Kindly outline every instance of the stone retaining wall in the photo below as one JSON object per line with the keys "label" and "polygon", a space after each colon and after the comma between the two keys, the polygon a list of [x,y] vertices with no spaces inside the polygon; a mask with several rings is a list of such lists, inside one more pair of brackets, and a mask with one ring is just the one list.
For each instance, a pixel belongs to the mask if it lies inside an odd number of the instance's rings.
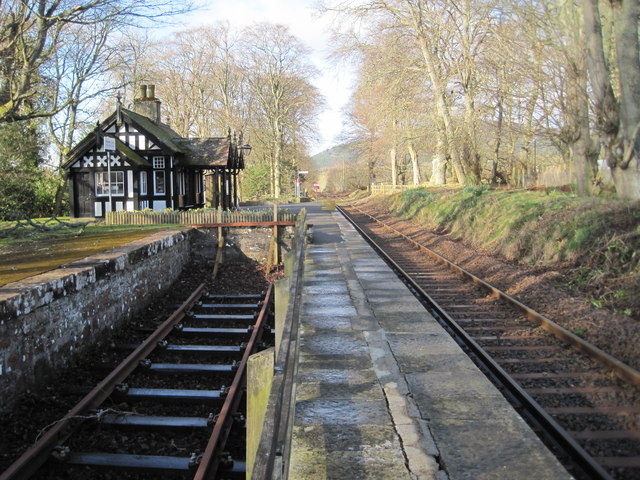
{"label": "stone retaining wall", "polygon": [[[217,248],[217,228],[160,232],[110,251],[88,257],[52,271],[0,287],[0,411],[11,406],[20,392],[46,382],[56,370],[64,367],[79,348],[91,345],[102,332],[130,319],[139,310],[145,307],[173,283],[190,260],[213,262]],[[225,228],[224,262],[254,261],[265,263],[272,233],[272,228]],[[290,250],[293,227],[281,228],[280,240],[281,250]]]}
{"label": "stone retaining wall", "polygon": [[[266,263],[273,229],[269,227],[234,227],[223,229],[224,241],[225,246],[223,251],[224,261],[235,262],[250,260],[260,263]],[[213,262],[216,255],[218,240],[218,228],[200,228],[192,230],[192,255],[194,259]],[[279,239],[280,251],[288,251],[291,247],[292,238],[294,234],[294,227],[279,227]]]}
{"label": "stone retaining wall", "polygon": [[158,294],[169,287],[174,282],[191,258],[191,232],[174,230],[154,234],[111,251],[91,256],[58,269],[17,282],[0,287],[0,410],[11,406],[17,394],[46,381],[52,372],[64,366],[80,345],[90,345],[102,331],[116,327],[119,323],[131,318],[136,309],[144,308]]}

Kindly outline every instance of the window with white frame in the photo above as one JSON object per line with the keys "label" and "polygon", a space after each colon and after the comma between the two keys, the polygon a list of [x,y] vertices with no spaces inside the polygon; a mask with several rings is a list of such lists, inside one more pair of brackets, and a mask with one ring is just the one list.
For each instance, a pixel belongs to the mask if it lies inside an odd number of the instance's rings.
{"label": "window with white frame", "polygon": [[164,169],[165,167],[165,158],[162,156],[154,156],[152,160],[154,170],[155,169]]}
{"label": "window with white frame", "polygon": [[165,176],[165,171],[154,171],[154,195],[162,195],[166,193]]}
{"label": "window with white frame", "polygon": [[109,179],[109,173],[105,171],[95,173],[96,196],[109,196],[109,188],[111,191],[111,195],[124,195],[125,188],[124,181],[124,171],[112,171]]}
{"label": "window with white frame", "polygon": [[145,171],[141,171],[140,174],[140,194],[142,195],[146,195],[147,193],[147,172]]}

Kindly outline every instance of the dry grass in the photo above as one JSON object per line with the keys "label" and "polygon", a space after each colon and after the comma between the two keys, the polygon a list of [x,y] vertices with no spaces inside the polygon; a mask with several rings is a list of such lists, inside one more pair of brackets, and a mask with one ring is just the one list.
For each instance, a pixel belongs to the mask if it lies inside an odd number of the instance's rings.
{"label": "dry grass", "polygon": [[370,202],[378,203],[399,217],[410,220],[433,232],[444,234],[476,249],[524,266],[561,271],[567,285],[589,297],[593,305],[599,308],[605,307],[640,321],[640,297],[637,293],[640,289],[640,203],[598,198],[579,198],[562,191],[493,190],[484,186],[447,191],[430,188],[417,188],[393,195],[371,197]]}

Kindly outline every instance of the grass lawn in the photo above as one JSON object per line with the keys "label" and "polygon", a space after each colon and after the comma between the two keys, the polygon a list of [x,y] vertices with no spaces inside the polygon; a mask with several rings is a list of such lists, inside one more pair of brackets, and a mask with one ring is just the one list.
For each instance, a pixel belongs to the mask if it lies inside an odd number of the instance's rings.
{"label": "grass lawn", "polygon": [[[137,240],[157,231],[181,228],[177,225],[123,226],[109,226],[97,223],[91,223],[84,228],[74,227],[66,227],[48,232],[40,231],[31,226],[22,227],[4,237],[6,230],[15,225],[15,222],[0,222],[0,286],[51,270],[68,263]],[[78,222],[80,219],[60,219],[70,223]],[[45,223],[43,220],[36,223]]]}

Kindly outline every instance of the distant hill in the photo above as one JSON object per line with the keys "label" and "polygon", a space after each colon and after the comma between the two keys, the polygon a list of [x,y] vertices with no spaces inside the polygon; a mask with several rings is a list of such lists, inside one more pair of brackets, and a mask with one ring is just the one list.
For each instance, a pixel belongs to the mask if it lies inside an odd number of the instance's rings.
{"label": "distant hill", "polygon": [[321,169],[330,167],[343,161],[343,160],[349,163],[355,160],[357,156],[352,148],[352,144],[342,144],[323,151],[311,157],[312,162],[314,169]]}

